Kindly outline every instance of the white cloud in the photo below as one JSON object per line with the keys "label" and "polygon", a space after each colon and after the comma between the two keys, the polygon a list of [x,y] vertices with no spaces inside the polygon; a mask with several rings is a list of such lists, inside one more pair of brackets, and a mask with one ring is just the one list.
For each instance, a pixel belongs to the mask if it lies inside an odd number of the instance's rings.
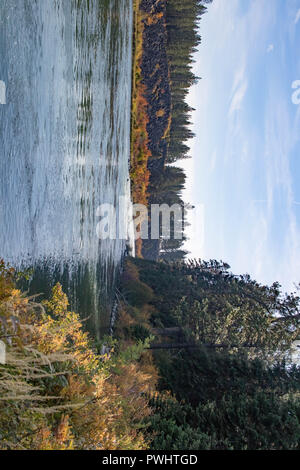
{"label": "white cloud", "polygon": [[244,58],[240,66],[237,70],[234,76],[233,84],[231,93],[233,94],[242,81],[244,81],[245,77],[246,66],[246,62]]}
{"label": "white cloud", "polygon": [[240,110],[242,108],[242,104],[246,93],[248,88],[248,84],[246,80],[241,83],[240,84],[235,92],[230,104],[229,115],[230,116],[235,112]]}
{"label": "white cloud", "polygon": [[[290,155],[296,142],[296,138],[293,134],[293,127],[289,113],[287,100],[275,90],[270,90],[270,96],[267,110],[265,118],[265,126],[266,144],[265,151],[266,173],[266,182],[268,190],[268,223],[270,228],[273,220],[277,220],[278,224],[278,231],[281,236],[282,242],[280,254],[277,259],[273,259],[271,266],[274,279],[279,279],[282,283],[285,289],[289,291],[293,289],[293,284],[299,280],[300,266],[299,252],[300,250],[300,232],[295,213],[295,204],[298,205],[294,198],[293,189],[294,182],[290,167]],[[284,210],[280,218],[277,212],[278,209],[276,201],[280,195]]]}
{"label": "white cloud", "polygon": [[[260,282],[271,283],[277,280],[283,283],[285,289],[290,290],[300,274],[300,228],[296,217],[299,204],[294,203],[299,201],[293,193],[295,178],[291,173],[289,160],[293,147],[299,138],[300,118],[300,107],[294,107],[293,117],[290,116],[290,97],[285,95],[286,91],[281,74],[271,79],[268,70],[262,78],[262,83],[273,88],[265,100],[260,94],[258,102],[251,100],[256,82],[253,78],[255,66],[263,60],[266,52],[271,53],[279,48],[277,41],[271,44],[273,27],[278,24],[278,14],[282,14],[279,1],[261,0],[252,0],[241,15],[240,0],[214,0],[201,24],[202,44],[198,54],[196,74],[203,77],[197,88],[197,96],[193,97],[193,106],[200,110],[195,117],[197,137],[192,151],[195,163],[194,172],[188,179],[193,182],[194,203],[201,201],[206,205],[205,233],[206,237],[204,248],[198,245],[199,236],[196,226],[191,227],[189,246],[195,257],[203,250],[203,258],[223,258],[230,263],[235,273],[248,272]],[[295,29],[295,11],[289,11],[288,27]],[[252,114],[248,117],[248,108],[257,110],[257,122]],[[280,42],[280,51],[284,51],[284,44]]]}
{"label": "white cloud", "polygon": [[[235,251],[229,260],[235,272],[247,271],[260,282],[270,284],[277,280],[283,285],[283,289],[289,292],[293,290],[300,277],[300,228],[297,222],[296,212],[300,203],[296,200],[293,192],[294,180],[290,166],[290,157],[295,145],[299,140],[299,126],[294,126],[298,119],[298,115],[291,117],[289,111],[289,102],[284,94],[278,89],[276,85],[272,84],[266,104],[264,131],[265,140],[263,172],[259,175],[266,181],[259,186],[261,198],[253,199],[248,208],[244,205],[245,211],[240,220],[236,235],[237,243]],[[230,138],[230,148],[237,142],[240,149],[238,170],[244,185],[246,185],[242,172],[242,163],[248,165],[250,177],[252,169],[252,164],[257,165],[257,161],[250,162],[251,148],[261,149],[261,144],[248,148],[244,143],[246,155],[243,159],[242,142],[240,135],[243,131],[243,125],[234,139]],[[250,145],[254,143],[252,134],[249,138]],[[244,195],[241,189],[240,196]]]}
{"label": "white cloud", "polygon": [[295,17],[294,23],[297,24],[299,22],[300,18],[300,9],[298,9],[298,10]]}

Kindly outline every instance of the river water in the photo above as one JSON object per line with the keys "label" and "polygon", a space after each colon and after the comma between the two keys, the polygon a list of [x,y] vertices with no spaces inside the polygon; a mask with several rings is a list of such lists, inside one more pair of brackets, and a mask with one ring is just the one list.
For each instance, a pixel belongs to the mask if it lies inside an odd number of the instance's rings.
{"label": "river water", "polygon": [[[98,335],[106,331],[109,324],[109,303],[112,296],[114,283],[126,245],[126,240],[99,240],[96,231],[98,205],[105,203],[113,204],[118,209],[120,195],[130,205],[129,171],[131,70],[132,2],[128,0],[0,0],[0,80],[6,83],[6,105],[0,105],[0,256],[17,268],[35,268],[30,285],[31,290],[47,293],[56,280],[62,282],[74,307],[90,318],[88,324]],[[119,222],[127,234],[132,221],[123,210]]]}

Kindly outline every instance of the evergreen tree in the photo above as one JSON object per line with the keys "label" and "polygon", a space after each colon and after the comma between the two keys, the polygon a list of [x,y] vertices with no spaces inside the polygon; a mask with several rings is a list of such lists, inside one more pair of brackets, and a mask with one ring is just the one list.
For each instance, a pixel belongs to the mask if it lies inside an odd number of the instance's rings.
{"label": "evergreen tree", "polygon": [[267,450],[300,449],[300,402],[299,397],[300,369],[295,367],[289,370],[283,365],[269,367],[259,360],[252,361],[236,355],[227,355],[203,350],[190,353],[181,352],[171,359],[167,366],[167,359],[160,358],[162,382],[161,389],[172,389],[173,395],[150,399],[150,405],[154,411],[148,433],[155,431],[155,437],[152,444],[154,450]]}

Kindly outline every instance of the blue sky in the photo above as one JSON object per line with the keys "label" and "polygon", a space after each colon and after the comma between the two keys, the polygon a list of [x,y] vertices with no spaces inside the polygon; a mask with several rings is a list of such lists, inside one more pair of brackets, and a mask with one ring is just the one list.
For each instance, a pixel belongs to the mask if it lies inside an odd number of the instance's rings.
{"label": "blue sky", "polygon": [[259,281],[270,284],[277,279],[287,291],[294,290],[294,284],[300,281],[300,127],[300,106],[292,103],[292,83],[300,78],[300,0],[214,0],[201,22],[200,28],[202,43],[196,56],[195,73],[203,79],[193,88],[188,99],[196,110],[193,116],[193,125],[196,138],[191,141],[191,153],[193,158],[183,164],[188,174],[188,180],[185,199],[197,205],[198,209],[192,217],[187,246],[193,257],[222,259],[230,264],[233,272],[250,274]]}

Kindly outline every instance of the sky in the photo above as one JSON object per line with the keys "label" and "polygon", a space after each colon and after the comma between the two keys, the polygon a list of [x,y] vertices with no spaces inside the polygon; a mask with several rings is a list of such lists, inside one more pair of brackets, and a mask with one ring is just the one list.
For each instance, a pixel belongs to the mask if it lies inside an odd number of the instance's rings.
{"label": "sky", "polygon": [[194,204],[196,208],[190,216],[192,224],[187,233],[189,239],[186,245],[191,257],[207,259],[221,259],[229,263],[233,272],[237,274],[248,273],[259,282],[269,284],[279,280],[285,292],[295,291],[294,285],[300,282],[300,148],[300,104],[296,104],[300,97],[300,0],[213,0],[200,24],[201,44],[195,56],[194,73],[202,78],[191,90],[189,102],[196,110],[192,116],[195,138],[190,142],[192,158],[182,164],[188,176],[184,199]]}

